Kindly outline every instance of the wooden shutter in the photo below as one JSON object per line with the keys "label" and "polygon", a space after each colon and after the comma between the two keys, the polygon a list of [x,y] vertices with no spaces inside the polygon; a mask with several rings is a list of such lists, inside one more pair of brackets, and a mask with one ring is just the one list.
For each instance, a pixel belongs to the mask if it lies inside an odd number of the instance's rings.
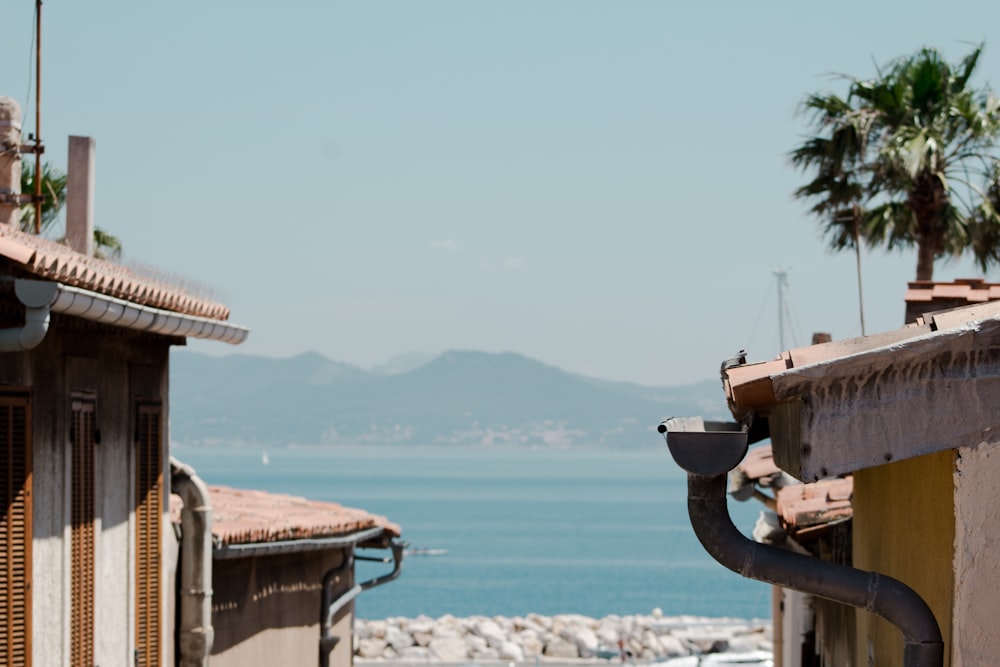
{"label": "wooden shutter", "polygon": [[72,451],[71,488],[71,626],[70,663],[72,667],[92,667],[94,663],[94,621],[95,531],[94,490],[96,433],[94,396],[77,395],[72,400],[71,447]]}
{"label": "wooden shutter", "polygon": [[25,667],[31,665],[31,567],[32,511],[31,423],[30,400],[26,393],[2,393],[0,397],[0,500],[3,512],[0,518],[0,576],[4,577],[0,600],[0,664],[16,667]]}
{"label": "wooden shutter", "polygon": [[137,405],[136,430],[136,531],[136,667],[159,667],[161,650],[161,601],[160,580],[163,490],[161,444],[162,434],[162,408],[159,402],[142,402]]}

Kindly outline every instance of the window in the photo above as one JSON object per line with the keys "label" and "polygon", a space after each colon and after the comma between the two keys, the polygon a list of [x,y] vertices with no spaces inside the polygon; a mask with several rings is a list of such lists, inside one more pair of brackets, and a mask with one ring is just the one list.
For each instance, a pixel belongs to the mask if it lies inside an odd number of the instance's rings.
{"label": "window", "polygon": [[94,492],[96,431],[95,418],[96,401],[93,394],[74,394],[71,403],[71,587],[71,625],[70,664],[74,667],[91,667],[94,663],[94,621],[95,525],[95,496]]}
{"label": "window", "polygon": [[31,646],[31,558],[32,524],[31,407],[28,392],[0,392],[0,501],[3,505],[0,521],[0,574],[4,584],[0,591],[0,664],[21,667],[30,666]]}
{"label": "window", "polygon": [[159,667],[161,651],[161,599],[160,572],[162,541],[161,530],[163,498],[162,461],[161,447],[162,433],[162,407],[159,401],[144,401],[137,404],[135,473],[136,491],[136,661],[137,667]]}

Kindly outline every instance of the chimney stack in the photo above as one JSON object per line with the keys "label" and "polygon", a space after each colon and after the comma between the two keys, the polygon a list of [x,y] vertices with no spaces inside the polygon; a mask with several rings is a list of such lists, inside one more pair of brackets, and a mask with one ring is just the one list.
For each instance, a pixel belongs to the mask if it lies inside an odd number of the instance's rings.
{"label": "chimney stack", "polygon": [[94,226],[93,222],[94,208],[93,200],[94,196],[95,141],[92,137],[70,136],[68,148],[67,190],[66,199],[66,241],[72,249],[87,256],[93,255],[94,245]]}

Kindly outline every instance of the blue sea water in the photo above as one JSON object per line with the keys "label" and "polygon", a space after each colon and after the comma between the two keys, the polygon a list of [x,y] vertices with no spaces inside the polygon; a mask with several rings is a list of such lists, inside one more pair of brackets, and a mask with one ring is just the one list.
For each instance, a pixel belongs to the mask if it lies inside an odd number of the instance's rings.
{"label": "blue sea water", "polygon": [[[302,495],[312,499],[333,501],[384,515],[402,526],[404,538],[413,546],[448,550],[447,556],[406,558],[400,579],[362,594],[355,605],[358,617],[506,615],[576,613],[597,617],[613,614],[649,613],[658,606],[666,615],[769,617],[770,588],[735,575],[712,560],[693,537],[686,511],[686,478],[665,450],[633,451],[428,447],[305,447],[267,450],[268,465],[263,465],[261,448],[214,448],[173,446],[174,455],[195,467],[208,483]],[[748,533],[760,509],[756,504],[729,502],[737,525]],[[364,579],[384,571],[387,566],[363,564],[358,576]]]}

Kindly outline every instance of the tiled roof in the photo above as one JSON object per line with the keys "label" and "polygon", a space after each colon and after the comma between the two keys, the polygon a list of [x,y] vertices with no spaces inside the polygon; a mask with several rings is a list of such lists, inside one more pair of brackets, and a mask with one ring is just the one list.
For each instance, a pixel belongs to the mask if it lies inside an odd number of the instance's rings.
{"label": "tiled roof", "polygon": [[905,297],[906,303],[929,303],[934,301],[943,300],[951,301],[958,300],[970,303],[977,303],[991,300],[1000,299],[1000,283],[988,283],[981,279],[960,279],[950,283],[942,283],[931,281],[916,281],[908,283],[908,287]]}
{"label": "tiled roof", "polygon": [[843,478],[828,479],[810,483],[791,485],[780,489],[777,494],[777,512],[786,531],[790,535],[800,541],[807,540],[827,530],[831,524],[837,523],[851,518],[853,513],[851,501],[853,490],[853,477],[847,476]]}
{"label": "tiled roof", "polygon": [[768,408],[779,402],[775,395],[773,379],[786,371],[837,360],[865,353],[887,352],[898,346],[928,334],[966,326],[979,321],[1000,319],[1000,301],[992,300],[990,302],[928,313],[902,328],[886,332],[803,347],[782,352],[775,360],[740,365],[723,369],[723,382],[731,410],[737,419],[741,419],[749,411]]}
{"label": "tiled roof", "polygon": [[[301,497],[254,490],[244,490],[221,486],[210,486],[209,491],[213,517],[213,536],[216,545],[256,544],[340,536],[380,526],[387,533],[397,538],[400,534],[400,527],[382,516],[370,514],[364,510],[345,507],[336,503],[309,500]],[[175,494],[171,499],[171,514],[174,521],[178,522],[183,501]]]}
{"label": "tiled roof", "polygon": [[817,482],[786,484],[791,478],[784,475],[774,462],[771,445],[762,445],[750,450],[737,469],[749,484],[773,489],[775,503],[766,503],[774,509],[785,532],[800,542],[804,542],[819,536],[832,525],[851,518],[853,513],[852,504],[853,480],[851,476],[822,480]]}
{"label": "tiled roof", "polygon": [[38,277],[77,287],[142,305],[194,316],[227,321],[230,309],[221,304],[193,296],[180,286],[142,275],[135,271],[115,263],[81,254],[67,246],[5,226],[0,225],[0,255],[20,266],[28,273]]}

